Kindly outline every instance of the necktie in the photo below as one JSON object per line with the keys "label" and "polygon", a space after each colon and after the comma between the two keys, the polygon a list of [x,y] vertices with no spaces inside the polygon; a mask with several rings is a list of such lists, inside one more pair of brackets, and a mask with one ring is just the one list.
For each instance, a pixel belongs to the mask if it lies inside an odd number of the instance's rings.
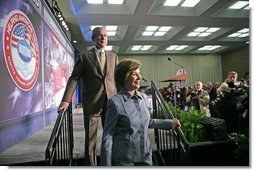
{"label": "necktie", "polygon": [[105,57],[105,53],[104,52],[100,52],[99,54],[100,66],[103,73],[105,65],[106,58]]}

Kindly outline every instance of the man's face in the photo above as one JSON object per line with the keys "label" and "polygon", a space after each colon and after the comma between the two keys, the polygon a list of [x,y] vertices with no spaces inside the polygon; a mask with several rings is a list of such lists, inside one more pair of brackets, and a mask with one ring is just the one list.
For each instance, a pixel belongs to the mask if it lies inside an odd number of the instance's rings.
{"label": "man's face", "polygon": [[228,77],[228,82],[235,82],[237,80],[237,76],[233,74],[230,74]]}
{"label": "man's face", "polygon": [[202,83],[198,83],[200,82],[196,83],[195,87],[197,91],[200,91],[201,90],[203,86]]}
{"label": "man's face", "polygon": [[96,36],[95,36],[93,41],[95,45],[98,49],[104,49],[107,45],[108,41],[107,37],[107,33],[105,29],[103,28],[101,28],[98,32]]}

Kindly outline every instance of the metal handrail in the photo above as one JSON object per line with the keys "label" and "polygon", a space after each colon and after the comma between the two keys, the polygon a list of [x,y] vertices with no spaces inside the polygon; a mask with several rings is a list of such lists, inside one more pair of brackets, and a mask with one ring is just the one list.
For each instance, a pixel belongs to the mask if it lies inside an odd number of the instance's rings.
{"label": "metal handrail", "polygon": [[73,137],[73,129],[72,112],[72,108],[70,104],[68,108],[66,111],[60,111],[57,118],[53,129],[48,143],[45,152],[45,157],[47,165],[63,166],[64,165],[72,165],[73,161],[73,150],[74,146]]}
{"label": "metal handrail", "polygon": [[[186,158],[188,157],[189,153],[190,145],[188,141],[182,131],[180,127],[177,127],[173,130],[163,130],[159,129],[155,130],[155,139],[158,153],[162,158],[161,160],[163,161],[162,165],[185,165]],[[155,118],[159,118],[160,114],[161,114],[165,117],[163,118],[171,119],[175,118],[175,117],[170,110],[167,104],[153,82],[152,80],[151,82],[152,93],[153,105],[153,114]]]}

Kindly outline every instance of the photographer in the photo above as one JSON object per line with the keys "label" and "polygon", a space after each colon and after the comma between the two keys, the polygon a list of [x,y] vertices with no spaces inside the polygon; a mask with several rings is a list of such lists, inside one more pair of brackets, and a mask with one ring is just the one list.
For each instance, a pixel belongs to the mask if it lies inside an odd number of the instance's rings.
{"label": "photographer", "polygon": [[238,89],[239,85],[240,85],[238,81],[237,82],[238,74],[234,71],[230,71],[228,74],[226,79],[225,80],[217,90],[217,94],[220,96],[215,101],[218,106],[220,113],[220,118],[225,119],[227,127],[227,129],[229,133],[233,132],[237,132],[238,128],[238,123],[239,113],[237,105],[238,101],[239,93]]}
{"label": "photographer", "polygon": [[190,103],[190,108],[194,109],[199,110],[204,113],[205,113],[205,116],[209,117],[211,116],[209,108],[210,98],[209,93],[205,90],[203,90],[203,83],[199,81],[197,82],[196,82],[194,86],[194,90],[191,92],[189,96],[187,96],[186,101],[188,103]]}

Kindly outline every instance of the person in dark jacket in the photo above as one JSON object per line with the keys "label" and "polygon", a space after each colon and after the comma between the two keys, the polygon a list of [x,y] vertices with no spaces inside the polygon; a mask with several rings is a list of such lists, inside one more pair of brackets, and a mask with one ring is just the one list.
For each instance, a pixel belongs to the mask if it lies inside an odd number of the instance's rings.
{"label": "person in dark jacket", "polygon": [[96,166],[97,164],[96,143],[97,145],[97,130],[100,119],[103,127],[105,116],[105,112],[107,101],[111,97],[116,94],[116,89],[114,79],[114,73],[115,67],[118,62],[118,57],[115,53],[104,50],[108,41],[107,37],[107,33],[104,27],[96,27],[92,32],[92,39],[95,46],[86,54],[82,54],[76,63],[73,70],[71,75],[67,83],[66,89],[63,96],[61,104],[59,106],[58,111],[67,109],[70,102],[72,98],[74,91],[79,80],[83,80],[82,99],[82,103],[84,115],[85,139],[85,164],[88,165]]}

